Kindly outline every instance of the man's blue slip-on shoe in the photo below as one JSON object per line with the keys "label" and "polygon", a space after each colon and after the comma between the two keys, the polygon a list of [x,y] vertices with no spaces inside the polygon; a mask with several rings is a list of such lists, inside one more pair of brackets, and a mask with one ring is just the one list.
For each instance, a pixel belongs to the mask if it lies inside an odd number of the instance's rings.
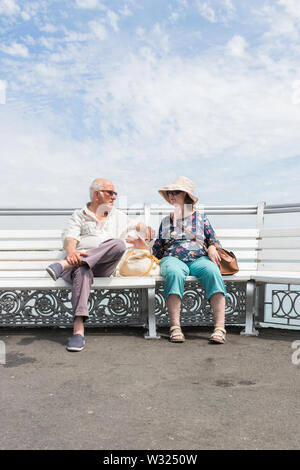
{"label": "man's blue slip-on shoe", "polygon": [[80,351],[84,348],[85,342],[85,340],[83,336],[79,334],[74,334],[71,338],[66,348],[69,351]]}
{"label": "man's blue slip-on shoe", "polygon": [[63,271],[62,265],[59,263],[55,263],[51,264],[45,269],[55,282],[59,277],[60,278]]}

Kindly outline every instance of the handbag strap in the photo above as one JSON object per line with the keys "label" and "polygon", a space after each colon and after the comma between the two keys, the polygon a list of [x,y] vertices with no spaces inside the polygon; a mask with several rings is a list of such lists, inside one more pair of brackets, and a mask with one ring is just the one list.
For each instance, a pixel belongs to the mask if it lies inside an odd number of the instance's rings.
{"label": "handbag strap", "polygon": [[150,266],[146,272],[143,274],[139,276],[141,277],[146,276],[151,270],[154,264],[154,263],[159,264],[160,264],[160,262],[155,256],[151,254],[150,257],[151,261]]}
{"label": "handbag strap", "polygon": [[[151,261],[150,266],[145,273],[139,275],[138,277],[143,277],[147,275],[151,270],[154,264],[154,263],[159,264],[160,264],[160,260],[153,255],[151,254],[149,258],[150,258]],[[129,250],[122,263],[123,264],[126,262],[133,252],[133,249],[132,249],[130,250]]]}
{"label": "handbag strap", "polygon": [[208,251],[208,249],[207,248],[200,239],[199,239],[193,234],[189,231],[185,229],[184,225],[182,223],[181,227],[184,233],[185,233],[191,236],[193,240],[198,242],[203,248],[207,253]]}

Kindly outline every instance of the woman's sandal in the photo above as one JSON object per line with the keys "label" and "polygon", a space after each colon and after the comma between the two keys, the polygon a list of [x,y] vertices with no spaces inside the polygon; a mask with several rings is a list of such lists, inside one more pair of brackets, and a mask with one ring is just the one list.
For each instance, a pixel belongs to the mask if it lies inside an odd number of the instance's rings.
{"label": "woman's sandal", "polygon": [[169,340],[170,342],[183,343],[185,340],[185,338],[183,334],[180,326],[172,326],[170,329],[170,335]]}
{"label": "woman's sandal", "polygon": [[226,342],[226,330],[223,328],[219,327],[215,327],[214,331],[211,336],[209,340],[210,343],[215,344],[222,344]]}

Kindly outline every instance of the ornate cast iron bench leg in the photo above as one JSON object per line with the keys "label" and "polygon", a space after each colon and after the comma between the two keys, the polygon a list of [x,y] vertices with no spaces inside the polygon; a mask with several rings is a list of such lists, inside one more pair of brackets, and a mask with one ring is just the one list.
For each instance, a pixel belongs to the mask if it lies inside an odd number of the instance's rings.
{"label": "ornate cast iron bench leg", "polygon": [[249,281],[247,282],[246,291],[246,314],[245,329],[240,333],[243,335],[254,336],[258,336],[259,332],[255,329],[254,320],[255,315],[256,293],[256,285],[255,281]]}
{"label": "ornate cast iron bench leg", "polygon": [[145,339],[160,339],[160,335],[157,334],[156,328],[155,307],[155,287],[151,288],[148,288],[147,291],[148,316],[148,334],[144,335]]}

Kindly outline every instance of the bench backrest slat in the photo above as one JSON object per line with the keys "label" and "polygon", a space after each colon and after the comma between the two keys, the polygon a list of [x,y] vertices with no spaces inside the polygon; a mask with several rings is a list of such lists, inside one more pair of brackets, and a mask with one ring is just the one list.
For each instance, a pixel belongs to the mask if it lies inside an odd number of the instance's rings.
{"label": "bench backrest slat", "polygon": [[263,228],[260,232],[259,248],[258,255],[258,272],[263,271],[284,272],[282,271],[300,272],[300,228],[285,228],[281,229],[275,228]]}
{"label": "bench backrest slat", "polygon": [[24,230],[20,230],[14,229],[16,230],[0,230],[0,240],[5,239],[9,240],[16,239],[29,239],[33,240],[38,239],[61,239],[62,233],[63,231],[59,229],[55,229],[31,230],[28,229]]}
{"label": "bench backrest slat", "polygon": [[258,271],[264,272],[263,271],[281,272],[285,271],[296,272],[300,272],[300,263],[270,263],[260,262],[262,263],[258,263]]}
{"label": "bench backrest slat", "polygon": [[284,250],[280,249],[274,250],[276,249],[265,249],[258,252],[258,259],[262,261],[263,260],[292,261],[296,261],[294,262],[300,261],[300,250],[298,249],[286,249]]}
{"label": "bench backrest slat", "polygon": [[49,251],[0,251],[0,261],[22,261],[29,260],[27,261],[42,260],[55,260],[63,258],[63,250],[53,250]]}
{"label": "bench backrest slat", "polygon": [[0,240],[0,251],[18,251],[27,250],[31,251],[42,250],[58,250],[62,248],[62,241],[58,239],[49,240],[41,240]]}
{"label": "bench backrest slat", "polygon": [[280,237],[282,238],[267,238],[259,240],[258,241],[258,248],[261,249],[277,249],[275,248],[282,249],[300,249],[300,237],[298,238],[284,238]]}
{"label": "bench backrest slat", "polygon": [[262,228],[260,231],[260,238],[264,239],[265,238],[275,238],[273,237],[279,238],[296,237],[300,237],[300,228],[289,228],[283,229],[279,228]]}
{"label": "bench backrest slat", "polygon": [[[261,229],[217,229],[217,236],[220,240],[223,247],[235,253],[239,263],[240,271],[283,271],[300,272],[300,229]],[[62,230],[0,230],[0,277],[36,277],[47,277],[48,275],[45,271],[45,267],[50,263],[63,257],[64,253],[62,249]]]}

